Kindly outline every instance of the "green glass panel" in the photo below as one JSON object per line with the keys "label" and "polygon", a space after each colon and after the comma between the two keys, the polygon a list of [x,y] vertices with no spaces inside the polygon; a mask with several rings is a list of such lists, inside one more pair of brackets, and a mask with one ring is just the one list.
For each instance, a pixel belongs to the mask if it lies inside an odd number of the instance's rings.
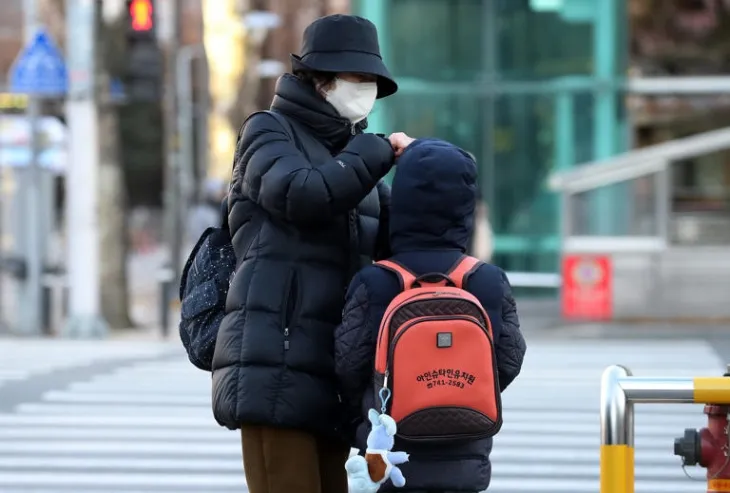
{"label": "green glass panel", "polygon": [[430,81],[472,80],[478,77],[481,71],[482,53],[485,48],[482,42],[483,16],[482,11],[484,2],[480,0],[390,0],[388,9],[389,25],[386,35],[391,57],[389,62],[396,77],[410,77]]}
{"label": "green glass panel", "polygon": [[496,66],[501,79],[544,79],[567,75],[587,75],[592,73],[593,39],[593,28],[591,23],[570,21],[559,11],[537,11],[532,9],[529,0],[497,0],[496,5],[497,26],[499,27]]}
{"label": "green glass panel", "polygon": [[570,164],[571,166],[592,161],[594,146],[593,140],[594,136],[594,116],[595,98],[592,93],[575,93],[572,95],[574,104],[573,125],[573,145],[575,162]]}
{"label": "green glass panel", "polygon": [[513,95],[497,98],[495,108],[495,126],[492,138],[494,145],[494,168],[490,197],[494,229],[497,234],[526,236],[538,238],[557,234],[557,200],[545,189],[545,182],[554,165],[554,145],[555,139],[554,116],[554,97],[527,95]]}
{"label": "green glass panel", "polygon": [[[533,273],[552,273],[559,272],[559,259],[557,251],[542,251],[535,249],[518,252],[503,252],[495,251],[491,262],[508,272]],[[546,288],[540,288],[541,291]]]}
{"label": "green glass panel", "polygon": [[616,76],[626,78],[630,62],[629,57],[630,31],[627,1],[618,1],[613,4],[616,10],[615,19],[615,31],[614,44],[615,48],[614,55],[616,63]]}
{"label": "green glass panel", "polygon": [[388,99],[389,106],[392,116],[392,127],[389,131],[403,131],[415,137],[434,137],[447,140],[471,152],[476,156],[482,156],[484,151],[483,146],[482,129],[486,108],[483,98],[479,98],[472,95],[451,95],[436,92],[432,94],[415,94],[399,93]]}
{"label": "green glass panel", "polygon": [[[626,21],[623,0],[564,0],[560,9],[533,10],[530,0],[381,0],[377,22],[390,70],[403,84],[398,94],[378,104],[373,118],[381,122],[376,131],[404,131],[416,137],[430,136],[447,139],[477,155],[483,195],[488,204],[495,235],[495,262],[509,271],[532,272],[554,272],[558,271],[559,235],[558,197],[547,190],[546,180],[550,172],[593,160],[610,148],[616,153],[625,148],[628,133],[622,95],[611,92],[610,81],[623,76],[626,64]],[[569,76],[595,77],[601,76],[601,87],[570,88],[556,85],[555,92],[545,90],[544,80]],[[611,202],[614,213],[631,204]],[[523,91],[503,92],[522,83]],[[360,0],[353,5],[363,7],[367,0]],[[607,121],[597,123],[600,114]],[[610,124],[613,131],[603,131]]]}

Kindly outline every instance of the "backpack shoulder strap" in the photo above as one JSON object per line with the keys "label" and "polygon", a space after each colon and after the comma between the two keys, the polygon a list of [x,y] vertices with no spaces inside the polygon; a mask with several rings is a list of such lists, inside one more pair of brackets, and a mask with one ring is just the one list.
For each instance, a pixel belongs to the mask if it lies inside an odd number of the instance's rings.
{"label": "backpack shoulder strap", "polygon": [[[293,128],[291,124],[284,116],[277,112],[269,110],[261,110],[249,114],[239,129],[237,136],[232,167],[233,171],[235,168],[238,156],[240,142],[245,126],[251,118],[258,114],[268,114],[278,121],[283,128],[288,137],[289,137],[298,149],[300,149],[300,145]],[[225,199],[226,204],[224,212],[224,228],[228,228],[227,216],[228,212],[227,205],[227,198]],[[233,186],[233,180],[231,180],[230,186]]]}
{"label": "backpack shoulder strap", "polygon": [[292,140],[299,149],[299,145],[294,130],[290,121],[278,112],[270,110],[261,110],[249,114],[239,129],[237,137],[236,146],[237,147],[242,135],[243,129],[250,119],[256,115],[261,114],[267,114],[276,119],[283,128],[288,137]]}
{"label": "backpack shoulder strap", "polygon": [[285,130],[289,138],[294,142],[297,147],[299,147],[294,130],[290,121],[278,112],[270,110],[267,110],[263,113],[267,113],[278,121],[282,126]]}
{"label": "backpack shoulder strap", "polygon": [[221,222],[221,229],[227,230],[229,229],[228,220],[228,194],[222,200],[220,205],[220,209],[219,209],[221,217],[220,216]]}
{"label": "backpack shoulder strap", "polygon": [[411,271],[400,264],[392,260],[383,260],[381,261],[375,262],[375,264],[394,273],[398,277],[402,292],[411,288],[416,277]]}
{"label": "backpack shoulder strap", "polygon": [[447,274],[457,288],[465,289],[469,278],[483,263],[482,261],[477,258],[466,255],[463,255],[455,264]]}

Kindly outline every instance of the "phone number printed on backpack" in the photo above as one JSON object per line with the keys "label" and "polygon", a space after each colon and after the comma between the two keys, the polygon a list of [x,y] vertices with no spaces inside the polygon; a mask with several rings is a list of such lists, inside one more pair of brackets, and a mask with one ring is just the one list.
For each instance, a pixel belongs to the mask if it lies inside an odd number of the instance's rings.
{"label": "phone number printed on backpack", "polygon": [[437,386],[452,386],[460,388],[465,388],[465,383],[472,386],[476,377],[466,372],[455,369],[447,369],[441,368],[426,372],[416,377],[417,382],[425,383],[427,388],[431,389]]}

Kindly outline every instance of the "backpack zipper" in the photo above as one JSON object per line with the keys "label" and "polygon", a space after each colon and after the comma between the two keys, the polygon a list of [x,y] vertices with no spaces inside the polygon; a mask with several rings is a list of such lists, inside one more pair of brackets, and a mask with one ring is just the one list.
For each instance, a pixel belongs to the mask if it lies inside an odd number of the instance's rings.
{"label": "backpack zipper", "polygon": [[[390,317],[389,324],[390,325],[392,321],[392,318],[395,314],[399,310],[408,303],[412,301],[413,298],[420,297],[424,293],[416,291],[422,288],[412,288],[415,292],[409,297],[401,301],[396,309],[391,310],[386,312],[383,317],[384,320]],[[378,345],[382,343],[386,330],[378,332],[378,339],[377,343]],[[391,327],[388,327],[387,330],[389,338],[391,338]],[[404,292],[406,291],[402,291],[401,294]],[[390,341],[387,342],[390,343]]]}
{"label": "backpack zipper", "polygon": [[284,295],[286,298],[282,319],[283,334],[284,336],[283,347],[286,352],[290,349],[290,343],[289,339],[290,335],[290,326],[294,323],[298,302],[298,289],[296,275],[296,271],[292,271],[288,276],[284,291]]}

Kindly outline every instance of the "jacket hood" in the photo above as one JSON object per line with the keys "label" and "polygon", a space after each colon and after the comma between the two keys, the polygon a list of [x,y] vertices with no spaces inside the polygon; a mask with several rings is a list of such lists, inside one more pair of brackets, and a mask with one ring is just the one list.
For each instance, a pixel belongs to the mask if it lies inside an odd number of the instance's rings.
{"label": "jacket hood", "polygon": [[393,180],[390,225],[390,240],[393,253],[422,250],[459,250],[465,253],[473,228],[477,191],[477,170],[475,161],[463,150],[444,141],[433,139],[419,139],[412,143],[396,162],[396,172]]}

